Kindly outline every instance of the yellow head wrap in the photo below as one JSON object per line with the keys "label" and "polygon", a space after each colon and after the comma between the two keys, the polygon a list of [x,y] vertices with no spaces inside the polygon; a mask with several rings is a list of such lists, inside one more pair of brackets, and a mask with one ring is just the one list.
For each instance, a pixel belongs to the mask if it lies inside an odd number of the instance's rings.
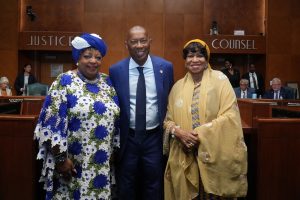
{"label": "yellow head wrap", "polygon": [[194,43],[192,42],[198,43],[205,47],[207,52],[208,60],[209,62],[210,56],[210,50],[207,44],[203,41],[199,39],[195,39],[188,41],[184,46],[185,49],[190,43]]}

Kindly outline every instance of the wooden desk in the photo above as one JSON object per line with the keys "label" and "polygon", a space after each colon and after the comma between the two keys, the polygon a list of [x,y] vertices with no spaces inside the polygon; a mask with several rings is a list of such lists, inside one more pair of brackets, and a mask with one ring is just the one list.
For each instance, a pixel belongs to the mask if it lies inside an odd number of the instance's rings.
{"label": "wooden desk", "polygon": [[255,123],[254,119],[258,117],[271,117],[270,106],[270,102],[263,102],[251,99],[238,99],[238,104],[240,112],[242,122],[242,126],[245,128],[251,128],[255,127]]}
{"label": "wooden desk", "polygon": [[270,199],[274,200],[289,199],[300,199],[300,193],[296,187],[300,185],[300,172],[299,168],[300,156],[300,119],[288,119],[272,118],[272,110],[277,109],[283,109],[289,111],[299,111],[299,107],[295,106],[288,106],[288,103],[298,103],[300,100],[295,100],[291,101],[287,100],[279,100],[259,99],[255,100],[249,99],[238,99],[238,103],[241,115],[242,122],[245,141],[248,148],[248,193],[246,199],[263,200]]}
{"label": "wooden desk", "polygon": [[[12,107],[11,108],[10,110],[16,111],[15,112],[11,114],[33,115],[37,115],[39,114],[43,104],[45,97],[43,96],[0,96],[0,109],[2,103],[5,107],[4,111],[8,109],[9,108],[8,106]],[[5,112],[8,114],[10,113]]]}
{"label": "wooden desk", "polygon": [[300,181],[300,172],[299,168],[300,162],[300,119],[257,119],[257,164],[256,171],[257,169],[256,184],[256,199],[261,200],[272,199],[272,200],[295,199],[300,199],[300,193],[299,189]]}
{"label": "wooden desk", "polygon": [[6,200],[13,199],[38,199],[37,185],[38,185],[37,181],[36,154],[35,144],[33,140],[33,132],[36,125],[37,116],[29,115],[0,115],[0,162],[0,199]]}

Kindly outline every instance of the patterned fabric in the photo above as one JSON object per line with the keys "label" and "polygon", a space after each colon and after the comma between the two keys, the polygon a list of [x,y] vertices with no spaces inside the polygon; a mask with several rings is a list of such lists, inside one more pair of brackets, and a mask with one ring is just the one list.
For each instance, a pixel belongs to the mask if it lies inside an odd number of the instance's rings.
{"label": "patterned fabric", "polygon": [[[45,99],[35,131],[35,139],[37,139],[39,144],[39,151],[37,159],[43,159],[44,162],[42,170],[41,181],[45,182],[44,187],[46,191],[46,199],[110,199],[111,195],[111,183],[112,179],[111,174],[112,167],[111,162],[111,158],[114,148],[119,147],[119,134],[116,128],[119,115],[119,108],[116,94],[107,75],[100,73],[100,81],[95,84],[85,83],[73,70],[60,75],[52,85],[50,89],[49,94]],[[60,152],[67,152],[69,157],[74,163],[77,174],[70,182],[66,182],[58,176],[55,170],[53,156],[49,149],[55,145],[59,146]]]}
{"label": "patterned fabric", "polygon": [[198,108],[199,100],[200,88],[200,84],[196,84],[194,89],[192,101],[191,107],[192,121],[192,125],[193,129],[194,129],[200,126],[199,110]]}

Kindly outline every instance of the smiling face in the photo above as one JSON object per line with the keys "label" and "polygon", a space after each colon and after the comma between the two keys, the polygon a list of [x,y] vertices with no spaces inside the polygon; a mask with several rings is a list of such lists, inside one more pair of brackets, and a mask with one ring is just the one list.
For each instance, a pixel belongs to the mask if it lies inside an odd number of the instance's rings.
{"label": "smiling face", "polygon": [[198,75],[202,74],[205,69],[206,69],[208,64],[205,57],[199,52],[189,52],[187,55],[185,62],[185,65],[189,72],[193,75]]}
{"label": "smiling face", "polygon": [[149,38],[147,33],[145,29],[144,28],[139,26],[136,26],[130,29],[128,34],[127,39],[125,42],[125,45],[128,50],[129,53],[133,60],[138,64],[142,66],[146,61],[148,57],[150,50],[151,39]]}
{"label": "smiling face", "polygon": [[97,50],[93,48],[88,48],[84,50],[83,50],[78,61],[78,69],[83,76],[90,80],[94,80],[97,76],[99,69],[99,68],[101,65],[102,60],[102,56],[100,52]]}

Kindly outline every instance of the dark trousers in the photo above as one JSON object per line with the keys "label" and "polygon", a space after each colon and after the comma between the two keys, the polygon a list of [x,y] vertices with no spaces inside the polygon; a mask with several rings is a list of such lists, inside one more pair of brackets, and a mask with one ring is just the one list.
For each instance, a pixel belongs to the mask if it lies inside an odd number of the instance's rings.
{"label": "dark trousers", "polygon": [[120,200],[158,200],[162,199],[163,181],[163,167],[162,144],[162,132],[157,128],[147,132],[143,138],[143,140],[138,141],[135,135],[134,130],[130,130],[126,147],[125,151],[121,160],[118,167],[118,194]]}

